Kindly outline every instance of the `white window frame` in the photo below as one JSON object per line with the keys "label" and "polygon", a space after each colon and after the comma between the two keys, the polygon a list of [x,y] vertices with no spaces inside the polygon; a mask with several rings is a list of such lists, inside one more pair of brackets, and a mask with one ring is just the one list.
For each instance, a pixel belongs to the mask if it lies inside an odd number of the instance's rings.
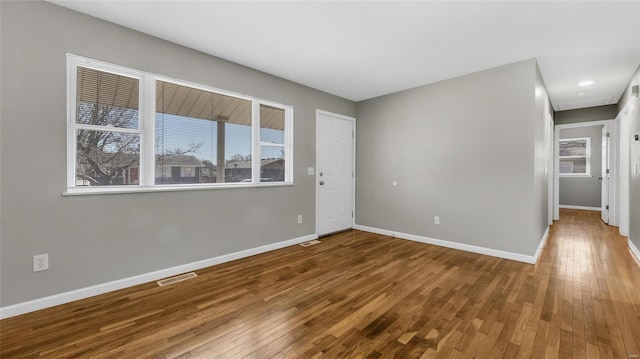
{"label": "white window frame", "polygon": [[[278,182],[260,182],[261,178],[261,171],[262,155],[261,150],[262,146],[279,147],[283,147],[285,154],[285,183],[293,182],[292,174],[293,172],[292,161],[293,155],[292,146],[293,142],[292,131],[287,131],[288,128],[292,128],[293,124],[293,107],[288,108],[276,103],[267,101],[254,101],[252,109],[252,134],[254,139],[257,139],[257,146],[252,147],[252,183],[280,183]],[[270,106],[270,107],[283,109],[285,112],[285,129],[284,144],[276,144],[269,142],[263,142],[260,138],[260,113],[259,111],[260,105]],[[258,159],[258,166],[255,166],[254,158]]]}
{"label": "white window frame", "polygon": [[[72,54],[67,54],[67,188],[63,195],[169,191],[226,188],[289,186],[293,184],[293,107],[279,103],[187,81],[167,77]],[[252,128],[251,132],[252,160],[252,181],[236,183],[176,184],[155,184],[155,97],[156,81],[163,81],[245,100],[252,101]],[[140,152],[139,185],[90,186],[76,186],[76,129],[89,129],[138,134],[140,138]],[[82,67],[138,79],[139,83],[139,127],[135,129],[120,128],[80,124],[76,122],[77,67]],[[283,145],[285,152],[285,180],[278,182],[260,182],[261,162],[261,145],[275,146],[273,144],[260,141],[260,104],[285,110],[285,140]]]}
{"label": "white window frame", "polygon": [[570,141],[580,141],[584,140],[586,143],[586,156],[560,156],[558,151],[558,156],[559,162],[563,159],[576,159],[585,158],[586,166],[586,173],[562,173],[558,171],[559,177],[592,177],[591,172],[591,137],[579,137],[577,138],[563,138],[558,140],[558,148],[560,148],[560,143]]}

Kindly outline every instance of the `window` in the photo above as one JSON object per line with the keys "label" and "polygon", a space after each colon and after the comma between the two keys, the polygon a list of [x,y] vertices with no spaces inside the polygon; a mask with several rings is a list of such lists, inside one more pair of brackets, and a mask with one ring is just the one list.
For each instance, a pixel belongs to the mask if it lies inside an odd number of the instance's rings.
{"label": "window", "polygon": [[292,183],[291,148],[292,107],[246,96],[234,94],[201,85],[187,83],[68,54],[69,121],[68,132],[68,193],[82,192],[154,190],[180,188],[258,185],[265,182]]}
{"label": "window", "polygon": [[139,86],[139,79],[78,66],[76,76],[75,119],[75,130],[73,135],[76,143],[75,174],[75,186],[138,185],[139,181],[137,171],[133,174],[133,168],[139,166],[140,149]]}
{"label": "window", "polygon": [[559,139],[559,174],[562,176],[591,176],[590,163],[590,157],[591,153],[590,144],[590,138],[586,137],[587,138],[579,138]]}
{"label": "window", "polygon": [[252,101],[233,97],[190,87],[162,81],[156,81],[156,110],[155,114],[156,166],[161,168],[177,166],[183,167],[182,175],[178,177],[168,177],[162,172],[156,172],[155,184],[214,183],[252,182]]}
{"label": "window", "polygon": [[285,161],[286,157],[285,135],[284,131],[285,127],[285,110],[264,105],[260,105],[260,145],[261,161],[260,182],[266,182],[283,181],[285,177]]}

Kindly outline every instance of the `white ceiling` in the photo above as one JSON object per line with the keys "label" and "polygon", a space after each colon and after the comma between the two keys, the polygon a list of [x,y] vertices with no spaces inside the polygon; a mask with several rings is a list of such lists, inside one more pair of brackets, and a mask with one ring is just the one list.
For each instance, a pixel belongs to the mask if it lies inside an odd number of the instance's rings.
{"label": "white ceiling", "polygon": [[[561,110],[616,103],[640,62],[640,1],[498,2],[479,1],[465,2],[381,2],[247,1],[75,1],[53,0],[57,4],[271,74],[352,100],[358,101],[530,58],[537,58],[554,107]],[[583,80],[594,80],[594,85],[583,88],[576,85]]]}

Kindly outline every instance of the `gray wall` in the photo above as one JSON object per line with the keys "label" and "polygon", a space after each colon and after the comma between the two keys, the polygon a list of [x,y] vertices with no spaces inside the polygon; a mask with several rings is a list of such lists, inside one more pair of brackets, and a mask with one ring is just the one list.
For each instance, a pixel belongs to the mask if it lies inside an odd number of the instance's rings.
{"label": "gray wall", "polygon": [[[636,96],[633,100],[635,102],[634,109],[631,119],[630,131],[632,138],[630,142],[630,162],[631,166],[630,177],[630,231],[629,238],[635,244],[636,248],[640,249],[640,141],[633,141],[633,134],[640,134],[640,96]],[[632,85],[640,85],[640,65],[631,79],[629,84],[625,90],[619,102],[619,109],[621,110],[627,102],[631,99],[630,94]],[[634,175],[633,171],[634,165],[638,165],[639,173]]]}
{"label": "gray wall", "polygon": [[[352,102],[204,54],[44,2],[3,2],[1,6],[1,92],[1,196],[1,305],[6,306],[29,300],[294,238],[314,233],[315,201],[315,182],[313,176],[307,176],[307,166],[315,166],[315,109],[321,109],[355,117],[356,105]],[[285,103],[294,106],[294,187],[236,189],[62,197],[66,184],[66,52]],[[32,255],[49,253],[50,271],[32,273]],[[297,225],[297,214],[303,214],[304,224]]]}
{"label": "gray wall", "polygon": [[618,113],[619,113],[617,105],[607,105],[573,110],[559,111],[555,113],[555,125],[558,125],[575,123],[592,121],[607,120],[615,119]]}
{"label": "gray wall", "polygon": [[587,137],[591,138],[591,177],[559,177],[559,204],[564,205],[594,207],[601,207],[601,180],[597,179],[601,176],[602,156],[602,125],[595,126],[561,129],[559,135],[560,139],[570,138]]}
{"label": "gray wall", "polygon": [[[544,148],[536,149],[544,136],[543,130],[544,92],[536,102],[534,91],[537,80],[535,59],[509,65],[365,101],[358,103],[357,179],[356,190],[356,224],[528,255],[533,255],[547,224],[546,195],[540,188],[546,185]],[[441,225],[434,225],[433,216],[440,216]],[[391,186],[395,179],[398,186]]]}

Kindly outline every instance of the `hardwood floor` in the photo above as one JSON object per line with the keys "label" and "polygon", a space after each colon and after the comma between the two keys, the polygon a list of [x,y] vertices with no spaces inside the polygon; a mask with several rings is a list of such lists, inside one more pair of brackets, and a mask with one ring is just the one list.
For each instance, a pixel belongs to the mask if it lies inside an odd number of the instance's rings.
{"label": "hardwood floor", "polygon": [[616,229],[600,223],[598,212],[562,210],[560,221],[555,224],[537,266],[356,231],[350,231],[323,239],[321,244],[308,247],[294,246],[198,271],[198,278],[163,287],[151,283],[0,321],[0,357],[5,358],[294,358],[474,358],[637,358],[640,353],[640,268],[628,251],[625,238],[616,235]]}

